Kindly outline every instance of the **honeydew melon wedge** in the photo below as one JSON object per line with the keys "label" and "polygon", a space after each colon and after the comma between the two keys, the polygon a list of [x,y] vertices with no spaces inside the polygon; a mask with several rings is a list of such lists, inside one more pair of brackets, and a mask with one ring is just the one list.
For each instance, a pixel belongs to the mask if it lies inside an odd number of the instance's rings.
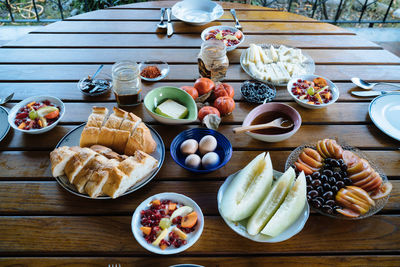
{"label": "honeydew melon wedge", "polygon": [[243,169],[235,176],[225,192],[221,202],[221,212],[226,219],[233,221],[239,221],[248,217],[253,214],[256,208],[269,192],[272,183],[273,169],[270,155],[264,152],[255,158]]}
{"label": "honeydew melon wedge", "polygon": [[278,180],[273,186],[271,190],[267,196],[257,209],[255,213],[251,217],[248,222],[247,227],[247,232],[251,235],[258,235],[278,209],[284,200],[293,184],[295,173],[294,169],[290,167]]}
{"label": "honeydew melon wedge", "polygon": [[294,223],[301,213],[306,203],[306,182],[304,172],[301,173],[296,180],[294,185],[289,192],[284,201],[276,212],[261,232],[262,234],[274,237],[280,234],[289,226]]}

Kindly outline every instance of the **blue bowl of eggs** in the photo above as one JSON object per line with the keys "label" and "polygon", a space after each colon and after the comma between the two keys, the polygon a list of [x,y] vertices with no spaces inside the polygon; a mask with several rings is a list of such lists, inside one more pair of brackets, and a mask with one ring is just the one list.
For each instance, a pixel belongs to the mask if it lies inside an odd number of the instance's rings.
{"label": "blue bowl of eggs", "polygon": [[178,165],[185,169],[195,173],[206,173],[214,171],[225,165],[230,159],[232,155],[232,146],[228,139],[223,135],[215,130],[204,128],[194,128],[182,132],[175,137],[171,144],[170,149],[171,156]]}

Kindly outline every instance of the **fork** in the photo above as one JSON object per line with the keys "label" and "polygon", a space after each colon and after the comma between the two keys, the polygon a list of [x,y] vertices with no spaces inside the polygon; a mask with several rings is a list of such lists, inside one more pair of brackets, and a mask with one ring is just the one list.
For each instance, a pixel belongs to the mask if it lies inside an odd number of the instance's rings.
{"label": "fork", "polygon": [[108,264],[108,267],[121,267],[121,264]]}
{"label": "fork", "polygon": [[5,98],[0,98],[0,105],[3,105],[4,104],[13,98],[14,94],[14,92],[12,93],[8,96]]}
{"label": "fork", "polygon": [[238,18],[237,18],[235,9],[230,9],[230,12],[235,20],[236,24],[235,23],[235,28],[239,29],[243,28],[242,27],[239,22]]}

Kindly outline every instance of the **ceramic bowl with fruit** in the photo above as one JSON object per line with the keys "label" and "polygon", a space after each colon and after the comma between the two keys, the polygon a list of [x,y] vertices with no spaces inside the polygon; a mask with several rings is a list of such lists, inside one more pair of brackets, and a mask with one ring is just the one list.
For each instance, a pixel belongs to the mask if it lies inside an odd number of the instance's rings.
{"label": "ceramic bowl with fruit", "polygon": [[240,235],[256,242],[266,242],[271,243],[284,241],[299,233],[303,228],[309,216],[309,208],[306,197],[306,182],[304,172],[296,177],[294,169],[290,168],[283,174],[273,170],[272,162],[269,153],[263,152],[256,157],[241,170],[227,178],[219,190],[217,199],[219,212],[226,223],[231,229]]}
{"label": "ceramic bowl with fruit", "polygon": [[336,102],[339,97],[339,90],[333,82],[326,78],[316,75],[303,75],[292,78],[287,85],[287,89],[289,93],[292,97],[300,106],[311,109],[318,109],[326,107]]}
{"label": "ceramic bowl with fruit", "polygon": [[283,129],[275,128],[264,129],[252,131],[246,131],[245,133],[255,139],[266,142],[277,142],[285,140],[289,138],[297,132],[301,125],[302,121],[300,114],[292,107],[288,105],[281,103],[272,103],[268,103],[260,105],[253,109],[246,117],[243,122],[242,126],[257,125],[267,123],[279,118],[282,118],[287,121],[282,126],[289,125],[294,125],[291,127]]}
{"label": "ceramic bowl with fruit", "polygon": [[242,31],[239,30],[234,27],[228,26],[213,26],[206,29],[201,33],[201,37],[203,41],[212,40],[218,40],[223,41],[225,45],[228,52],[233,50],[237,48],[244,41],[245,37]]}
{"label": "ceramic bowl with fruit", "polygon": [[146,249],[154,253],[165,255],[179,253],[191,247],[201,236],[204,226],[204,216],[199,206],[190,198],[181,194],[167,192],[158,194],[148,198],[137,207],[132,217],[131,226],[132,232],[138,243]]}
{"label": "ceramic bowl with fruit", "polygon": [[175,137],[171,144],[170,148],[171,156],[178,165],[185,169],[195,173],[206,173],[214,171],[225,165],[230,159],[232,155],[232,145],[226,137],[220,133],[211,129],[203,128],[194,128],[182,132]]}
{"label": "ceramic bowl with fruit", "polygon": [[197,118],[197,107],[195,102],[191,96],[185,91],[175,87],[167,86],[159,87],[152,90],[145,96],[144,100],[144,104],[146,109],[151,116],[156,120],[164,124],[176,125],[177,124],[186,124],[195,121]]}
{"label": "ceramic bowl with fruit", "polygon": [[62,118],[65,112],[65,107],[63,102],[58,98],[50,96],[33,96],[22,101],[15,105],[10,111],[8,117],[8,122],[15,130],[30,134],[40,134],[49,131],[55,127]]}
{"label": "ceramic bowl with fruit", "polygon": [[296,172],[304,171],[306,175],[307,189],[307,199],[311,206],[317,211],[322,214],[332,217],[344,219],[361,219],[369,217],[381,210],[387,202],[392,188],[391,184],[382,170],[360,150],[345,144],[339,144],[335,139],[322,139],[313,144],[300,146],[291,153],[286,163],[286,168],[295,168]]}

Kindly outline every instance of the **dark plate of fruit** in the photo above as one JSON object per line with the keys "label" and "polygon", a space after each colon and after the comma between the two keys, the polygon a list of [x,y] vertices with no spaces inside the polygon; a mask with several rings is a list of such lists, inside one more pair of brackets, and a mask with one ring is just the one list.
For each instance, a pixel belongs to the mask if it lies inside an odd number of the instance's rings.
{"label": "dark plate of fruit", "polygon": [[178,253],[184,251],[195,243],[202,233],[204,225],[204,218],[200,207],[191,199],[183,195],[175,193],[160,193],[149,198],[142,202],[137,208],[132,218],[131,228],[135,238],[143,247],[152,252],[165,255]]}
{"label": "dark plate of fruit", "polygon": [[306,175],[307,187],[307,199],[311,207],[320,213],[332,217],[346,219],[362,219],[373,215],[381,210],[387,202],[392,188],[392,184],[388,180],[383,171],[360,150],[345,144],[339,144],[335,139],[322,139],[313,144],[300,146],[293,151],[289,156],[286,162],[285,169],[287,169],[291,166],[298,172],[304,171]]}

